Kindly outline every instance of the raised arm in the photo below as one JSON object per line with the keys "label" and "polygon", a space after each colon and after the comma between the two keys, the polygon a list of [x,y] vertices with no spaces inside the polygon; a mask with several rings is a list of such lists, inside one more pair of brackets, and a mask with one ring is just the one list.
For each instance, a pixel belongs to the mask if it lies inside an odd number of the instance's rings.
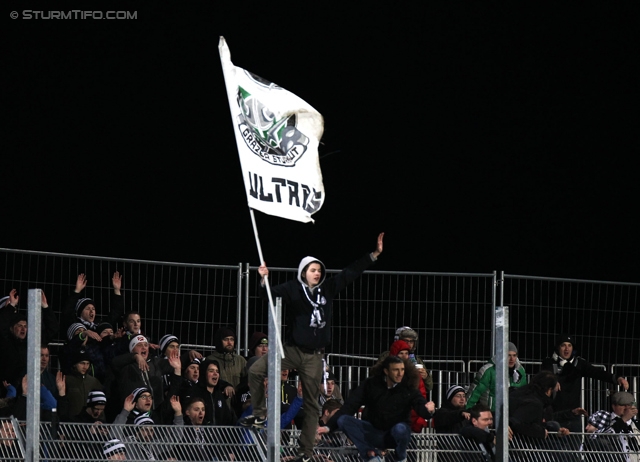
{"label": "raised arm", "polygon": [[86,288],[87,282],[87,281],[86,277],[84,273],[82,273],[78,275],[74,291],[75,293],[79,293]]}
{"label": "raised arm", "polygon": [[10,291],[9,296],[9,301],[8,303],[15,309],[17,306],[19,302],[19,295],[17,295],[17,291],[15,288]]}
{"label": "raised arm", "polygon": [[[262,262],[262,265],[258,268],[258,272],[261,277],[261,283],[259,287],[259,295],[265,300],[268,298],[265,283],[265,279],[270,274],[265,262]],[[286,288],[288,283],[284,283],[279,285],[270,287],[271,293],[273,297],[282,297],[284,303],[289,303],[290,301],[289,291]]]}
{"label": "raised arm", "polygon": [[122,280],[119,272],[117,271],[113,274],[112,281],[112,286],[115,294],[117,295],[121,295],[121,292],[120,292],[122,284]]}
{"label": "raised arm", "polygon": [[373,259],[377,259],[380,254],[382,253],[383,249],[383,238],[385,233],[383,232],[378,235],[376,246],[376,248],[372,253]]}
{"label": "raised arm", "polygon": [[17,291],[14,287],[10,292],[6,301],[6,305],[3,306],[0,310],[0,338],[7,339],[9,334],[9,325],[11,322],[12,317],[17,311],[17,305],[19,300],[19,296],[17,295]]}
{"label": "raised arm", "polygon": [[61,317],[63,329],[67,329],[72,324],[77,321],[76,308],[76,304],[81,297],[80,293],[84,290],[87,284],[86,274],[82,273],[78,275],[73,292],[69,295],[62,309]]}
{"label": "raised arm", "polygon": [[122,276],[117,270],[112,277],[112,283],[113,291],[110,297],[110,310],[107,318],[114,328],[121,323],[121,318],[125,311],[124,308],[124,300],[121,292],[122,286]]}
{"label": "raised arm", "polygon": [[260,274],[261,278],[261,285],[264,286],[265,282],[264,284],[265,277],[268,277],[269,273],[269,271],[266,265],[266,262],[262,262],[262,264],[258,269],[258,273]]}
{"label": "raised arm", "polygon": [[41,334],[42,338],[42,342],[47,344],[54,339],[58,335],[59,327],[59,323],[54,311],[50,309],[44,291],[41,291],[41,308],[43,309],[42,314],[42,330]]}

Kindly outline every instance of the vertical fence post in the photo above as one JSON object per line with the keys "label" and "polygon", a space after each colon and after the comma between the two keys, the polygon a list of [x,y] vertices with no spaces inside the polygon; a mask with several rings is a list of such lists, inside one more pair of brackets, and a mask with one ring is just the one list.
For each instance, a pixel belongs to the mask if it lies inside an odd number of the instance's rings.
{"label": "vertical fence post", "polygon": [[492,317],[491,349],[491,356],[495,356],[496,352],[495,348],[496,342],[496,306],[504,306],[504,302],[503,298],[504,294],[504,271],[496,272],[495,270],[493,273],[492,308],[493,306]]}
{"label": "vertical fence post", "polygon": [[506,360],[508,347],[509,319],[508,307],[504,306],[496,306],[495,313],[495,324],[496,336],[495,351],[496,384],[495,403],[496,412],[494,417],[497,435],[497,452],[496,456],[498,461],[508,461],[508,427],[509,407],[508,394],[509,386],[507,362]]}
{"label": "vertical fence post", "polygon": [[[244,304],[244,331],[243,340],[245,355],[243,356],[249,357],[250,355],[248,342],[249,340],[249,300],[250,278],[249,263],[245,263],[244,272],[242,270],[242,264],[239,265],[239,287],[241,287],[241,282],[244,278],[245,283],[244,286],[244,296],[239,296],[239,305]],[[239,326],[242,325],[239,319]],[[242,293],[239,289],[239,295]],[[239,351],[238,354],[242,354]]]}
{"label": "vertical fence post", "polygon": [[[268,353],[268,388],[267,411],[267,453],[269,462],[278,462],[280,459],[280,413],[281,401],[280,397],[281,393],[281,358],[277,348],[269,348]],[[278,342],[276,337],[280,331],[282,306],[282,300],[279,296],[276,300],[274,316],[269,316],[268,334],[269,340],[269,345],[277,345]]]}
{"label": "vertical fence post", "polygon": [[242,280],[244,275],[242,270],[243,266],[242,263],[238,263],[237,281],[236,304],[236,318],[237,322],[236,327],[236,335],[235,350],[237,355],[242,355],[241,340],[243,338],[241,330],[243,315],[242,310],[243,292],[243,287]]}
{"label": "vertical fence post", "polygon": [[25,459],[28,462],[36,462],[40,460],[39,453],[39,444],[40,436],[39,432],[40,416],[40,359],[41,337],[41,289],[28,289],[27,356],[27,371],[28,383],[27,406],[27,414],[26,433],[27,435]]}

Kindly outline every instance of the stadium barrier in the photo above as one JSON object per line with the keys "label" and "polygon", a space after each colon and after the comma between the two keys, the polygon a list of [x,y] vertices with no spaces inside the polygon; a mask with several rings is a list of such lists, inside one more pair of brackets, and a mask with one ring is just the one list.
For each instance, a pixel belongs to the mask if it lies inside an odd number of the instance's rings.
{"label": "stadium barrier", "polygon": [[[388,350],[398,326],[411,326],[418,334],[417,355],[429,361],[434,371],[436,401],[442,402],[443,393],[451,382],[469,384],[473,377],[472,364],[481,364],[493,355],[496,306],[509,306],[509,339],[518,346],[520,359],[535,368],[536,363],[551,354],[558,334],[567,333],[576,336],[576,354],[630,379],[631,391],[637,393],[640,373],[640,351],[637,347],[636,325],[640,325],[640,284],[604,281],[593,281],[488,273],[441,273],[386,271],[368,271],[339,295],[334,304],[333,341],[327,353],[334,355],[329,364],[339,369],[339,382],[345,391],[363,379],[380,352]],[[26,306],[27,288],[43,288],[51,307],[58,315],[80,272],[86,274],[89,282],[84,294],[94,300],[98,308],[98,319],[108,313],[112,274],[117,271],[123,275],[123,288],[126,308],[139,311],[143,320],[143,332],[156,340],[166,333],[177,335],[185,345],[213,345],[213,334],[218,327],[233,326],[238,334],[237,351],[246,355],[248,338],[255,331],[266,331],[268,312],[265,301],[258,296],[257,268],[249,265],[203,265],[49,253],[0,248],[0,277],[5,295],[14,287],[23,296],[22,307]],[[583,383],[583,402],[588,410],[609,409],[607,398],[617,387],[588,380]],[[275,285],[291,278],[296,270],[289,268],[271,268],[270,280]],[[363,364],[344,364],[338,355],[362,358]],[[63,325],[58,343],[65,341]]]}
{"label": "stadium barrier", "polygon": [[[266,460],[265,432],[239,427],[128,425],[52,423],[44,422],[40,426],[39,458],[49,462],[76,460],[81,461],[103,461],[116,454],[123,453],[126,461],[165,460],[196,461],[225,460],[256,462]],[[571,434],[565,437],[551,431],[547,438],[539,439],[515,435],[509,443],[509,460],[515,462],[540,462],[547,461],[570,462],[586,461],[599,462],[623,462],[637,460],[640,435],[600,434]],[[462,462],[487,460],[487,449],[459,435],[434,433],[430,428],[422,433],[414,434],[408,450],[408,458],[417,462]],[[354,446],[340,431],[318,437],[315,453],[317,461],[357,461],[359,456]],[[12,418],[0,420],[0,461],[21,461],[25,458],[23,424]],[[299,430],[283,430],[281,434],[281,460],[285,461],[297,455]]]}

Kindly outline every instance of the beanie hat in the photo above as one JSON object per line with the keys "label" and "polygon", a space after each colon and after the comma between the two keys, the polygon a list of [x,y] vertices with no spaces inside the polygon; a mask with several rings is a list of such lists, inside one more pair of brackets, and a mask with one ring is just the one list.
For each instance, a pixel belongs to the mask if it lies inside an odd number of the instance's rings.
{"label": "beanie hat", "polygon": [[408,343],[402,340],[396,340],[391,346],[390,351],[390,355],[395,356],[397,356],[400,351],[406,350],[410,352],[411,348]]}
{"label": "beanie hat", "polygon": [[113,439],[104,444],[103,454],[107,457],[111,456],[119,453],[125,453],[125,447],[123,443],[118,439]]}
{"label": "beanie hat", "polygon": [[137,417],[136,417],[134,421],[134,425],[155,425],[155,422],[146,414],[142,414]]}
{"label": "beanie hat", "polygon": [[73,365],[77,364],[82,361],[87,361],[91,363],[91,358],[85,349],[77,351],[73,354]]}
{"label": "beanie hat", "polygon": [[19,322],[23,321],[28,322],[27,315],[26,313],[19,312],[15,312],[11,318],[11,321],[10,326],[12,327]]}
{"label": "beanie hat", "polygon": [[554,345],[556,350],[562,343],[569,343],[573,346],[574,350],[576,347],[575,338],[569,334],[563,333],[556,338],[556,341]]}
{"label": "beanie hat", "polygon": [[81,316],[81,314],[84,309],[87,305],[91,304],[95,306],[92,299],[88,298],[82,298],[81,300],[80,298],[76,304],[76,315],[79,319]]}
{"label": "beanie hat", "polygon": [[454,396],[460,392],[466,393],[464,388],[459,385],[453,385],[447,390],[446,395],[447,400],[450,401]]}
{"label": "beanie hat", "polygon": [[508,349],[507,351],[509,352],[514,351],[512,352],[518,353],[518,350],[514,343],[510,342],[508,342],[508,346],[507,344]]}
{"label": "beanie hat", "polygon": [[139,387],[132,391],[133,397],[133,401],[135,402],[139,399],[142,394],[146,392],[152,394],[151,390],[149,388],[145,387]]}
{"label": "beanie hat", "polygon": [[167,334],[160,339],[160,343],[159,343],[161,354],[163,357],[165,354],[166,348],[171,344],[169,343],[175,342],[179,344],[179,340],[176,336],[171,334]]}
{"label": "beanie hat", "polygon": [[219,335],[221,339],[231,336],[232,337],[235,339],[236,337],[235,333],[232,329],[228,328],[221,328],[219,331]]}
{"label": "beanie hat", "polygon": [[76,331],[81,328],[85,330],[86,330],[86,326],[84,324],[80,323],[74,323],[68,328],[67,335],[69,340],[73,340]]}
{"label": "beanie hat", "polygon": [[113,326],[108,322],[102,322],[97,326],[96,331],[99,335],[100,334],[106,329],[112,329],[113,331]]}
{"label": "beanie hat", "polygon": [[234,331],[227,327],[225,327],[217,330],[214,336],[214,346],[217,351],[224,353],[223,349],[222,340],[227,337],[232,337],[236,340],[236,335]]}
{"label": "beanie hat", "polygon": [[137,335],[130,340],[129,347],[129,351],[131,352],[138,343],[147,342],[148,344],[148,341],[146,337],[141,335]]}
{"label": "beanie hat", "polygon": [[254,351],[257,346],[261,344],[268,344],[268,336],[262,332],[255,332],[251,337],[249,344],[249,351],[252,355]]}
{"label": "beanie hat", "polygon": [[236,338],[236,334],[235,333],[232,329],[226,327],[224,328],[220,328],[217,332],[217,336],[220,340],[227,337],[231,337]]}
{"label": "beanie hat", "polygon": [[86,404],[87,404],[87,407],[93,407],[96,405],[106,405],[107,400],[104,392],[98,390],[94,390],[89,392]]}
{"label": "beanie hat", "polygon": [[195,364],[199,366],[202,361],[202,360],[198,358],[193,358],[189,363],[185,362],[183,369],[183,372],[191,365]]}

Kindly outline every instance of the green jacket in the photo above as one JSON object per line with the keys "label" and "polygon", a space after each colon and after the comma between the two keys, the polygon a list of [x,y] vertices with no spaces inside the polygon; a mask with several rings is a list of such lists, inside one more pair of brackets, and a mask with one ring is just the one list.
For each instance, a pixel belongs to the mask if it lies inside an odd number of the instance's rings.
{"label": "green jacket", "polygon": [[[495,361],[492,359],[477,372],[473,382],[467,393],[467,403],[466,407],[470,408],[479,402],[490,407],[493,413],[495,410],[495,400],[496,376]],[[517,359],[514,370],[509,372],[510,387],[517,388],[521,387],[527,384],[526,372],[520,362]]]}

